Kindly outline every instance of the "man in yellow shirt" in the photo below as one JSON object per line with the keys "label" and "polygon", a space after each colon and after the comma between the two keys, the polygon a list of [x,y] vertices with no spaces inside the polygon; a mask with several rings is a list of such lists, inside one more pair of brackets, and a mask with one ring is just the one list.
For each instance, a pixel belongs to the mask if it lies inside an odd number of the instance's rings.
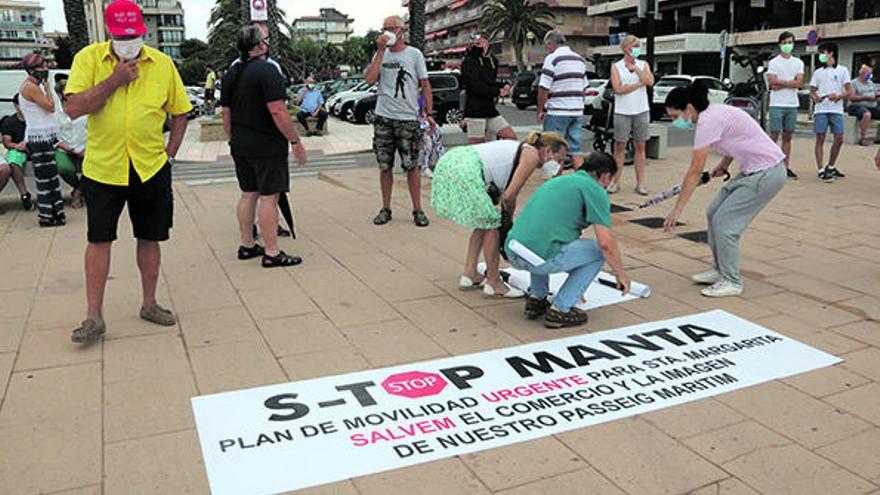
{"label": "man in yellow shirt", "polygon": [[[171,185],[171,166],[185,134],[187,123],[186,115],[192,108],[180,77],[171,59],[159,51],[143,45],[143,36],[146,31],[140,7],[127,0],[116,0],[105,9],[105,22],[112,41],[93,44],[81,50],[75,57],[65,92],[68,98],[65,110],[72,119],[88,114],[88,133],[81,188],[87,206],[88,228],[88,244],[85,255],[86,286],[88,307],[86,320],[73,332],[72,340],[77,343],[87,343],[99,339],[106,331],[102,311],[104,291],[109,270],[111,249],[122,209],[127,204],[137,246],[137,262],[141,275],[143,299],[139,317],[160,325],[171,326],[177,322],[172,312],[158,305],[155,298],[161,257],[159,242],[168,239],[173,217],[173,195]],[[161,129],[168,113],[172,116],[167,145]]]}
{"label": "man in yellow shirt", "polygon": [[217,77],[214,69],[210,64],[206,68],[208,72],[206,78],[204,89],[204,103],[206,107],[206,113],[209,115],[214,115],[216,100],[215,89]]}

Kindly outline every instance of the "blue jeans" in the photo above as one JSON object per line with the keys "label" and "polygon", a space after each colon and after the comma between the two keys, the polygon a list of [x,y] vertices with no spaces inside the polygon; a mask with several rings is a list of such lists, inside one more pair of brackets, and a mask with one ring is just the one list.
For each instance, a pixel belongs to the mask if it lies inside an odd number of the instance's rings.
{"label": "blue jeans", "polygon": [[565,139],[569,146],[569,154],[581,154],[581,145],[583,121],[583,116],[571,116],[545,115],[543,123],[543,131],[555,132]]}
{"label": "blue jeans", "polygon": [[563,272],[567,272],[568,276],[559,291],[553,299],[554,306],[563,312],[567,312],[577,303],[588,287],[596,277],[604,264],[605,260],[600,248],[594,239],[579,239],[568,244],[564,245],[558,255],[538,266],[533,265],[508,249],[509,261],[515,268],[529,271],[531,276],[530,286],[528,290],[529,294],[535,298],[542,299],[549,295],[549,282],[550,274]]}

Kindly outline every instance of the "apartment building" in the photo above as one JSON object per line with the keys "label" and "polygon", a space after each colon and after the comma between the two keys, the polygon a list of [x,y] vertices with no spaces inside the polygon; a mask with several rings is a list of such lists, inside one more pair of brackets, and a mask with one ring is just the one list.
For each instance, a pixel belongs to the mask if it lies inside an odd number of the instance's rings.
{"label": "apartment building", "polygon": [[[838,62],[852,68],[870,61],[876,65],[880,59],[880,1],[874,0],[717,0],[713,1],[675,0],[659,0],[660,19],[656,19],[655,69],[658,74],[682,73],[731,77],[736,82],[750,77],[750,71],[731,62],[731,51],[746,54],[766,53],[775,55],[778,36],[782,31],[792,31],[797,38],[794,54],[804,60],[808,73],[812,64],[818,63],[804,41],[810,29],[816,29],[820,40],[833,42],[839,45]],[[636,15],[638,0],[593,0],[587,10],[588,15],[607,17],[611,34],[630,33],[644,38],[647,32],[647,22]],[[620,55],[619,47],[610,45],[593,49],[604,58],[605,65]],[[721,57],[722,42],[726,44],[724,64]]]}
{"label": "apartment building", "polygon": [[0,0],[0,68],[8,68],[17,66],[24,55],[36,51],[42,53],[46,59],[51,62],[54,58],[52,51],[54,47],[51,41],[47,39],[43,31],[42,7],[38,1],[22,1]]}
{"label": "apartment building", "polygon": [[353,32],[351,25],[355,20],[333,8],[320,8],[318,16],[306,16],[295,19],[292,24],[293,38],[308,37],[320,43],[341,44],[351,36]]}
{"label": "apartment building", "polygon": [[[175,60],[181,60],[180,46],[185,38],[184,10],[179,0],[133,0],[141,7],[147,30],[144,40],[147,45],[158,49]],[[107,40],[103,16],[104,8],[113,0],[85,0],[85,8],[89,34],[89,39],[93,42],[102,42]]]}
{"label": "apartment building", "polygon": [[[469,35],[474,32],[478,32],[483,7],[488,0],[428,0],[426,4],[426,53],[430,57],[444,60],[453,65],[460,62],[469,43]],[[592,46],[607,41],[609,18],[588,16],[586,10],[591,0],[545,0],[550,7],[554,17],[550,23],[557,30],[565,34],[572,49],[584,54]],[[546,48],[541,39],[532,39],[526,46],[523,52],[524,63],[532,68],[539,67],[547,53]],[[517,65],[513,44],[502,40],[496,40],[494,49],[501,65],[509,70]]]}

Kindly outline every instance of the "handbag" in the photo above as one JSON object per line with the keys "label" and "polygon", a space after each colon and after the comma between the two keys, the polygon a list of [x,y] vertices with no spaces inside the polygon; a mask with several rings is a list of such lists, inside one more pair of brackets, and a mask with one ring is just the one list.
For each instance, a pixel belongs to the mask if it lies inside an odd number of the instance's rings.
{"label": "handbag", "polygon": [[[486,194],[490,197],[492,204],[496,206],[500,204],[503,192],[494,182],[490,181],[486,184]],[[519,143],[514,158],[513,165],[507,180],[508,186],[518,166],[522,149],[524,143]]]}

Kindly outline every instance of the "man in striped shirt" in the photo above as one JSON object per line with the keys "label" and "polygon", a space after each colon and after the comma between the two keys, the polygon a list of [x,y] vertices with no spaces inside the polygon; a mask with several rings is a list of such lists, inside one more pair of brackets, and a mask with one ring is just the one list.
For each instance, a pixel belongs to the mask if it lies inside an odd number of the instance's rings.
{"label": "man in striped shirt", "polygon": [[543,124],[543,130],[558,133],[566,139],[575,169],[579,169],[583,163],[583,154],[581,150],[581,142],[584,108],[584,90],[588,87],[587,68],[585,59],[565,45],[565,36],[557,31],[549,31],[543,39],[550,52],[544,61],[538,88],[538,106],[537,121]]}

